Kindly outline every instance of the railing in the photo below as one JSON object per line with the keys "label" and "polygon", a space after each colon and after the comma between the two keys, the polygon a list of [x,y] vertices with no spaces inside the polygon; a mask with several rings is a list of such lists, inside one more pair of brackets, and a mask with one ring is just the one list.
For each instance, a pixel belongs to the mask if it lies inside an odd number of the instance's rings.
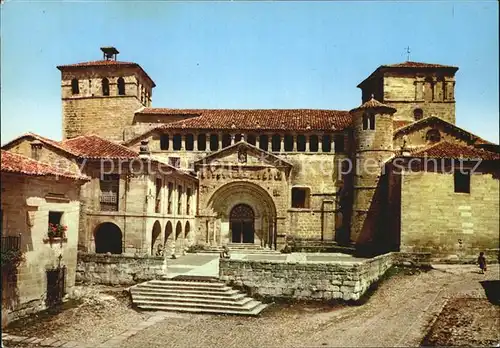
{"label": "railing", "polygon": [[1,237],[1,248],[2,252],[4,252],[10,250],[20,250],[21,248],[21,235],[17,236],[5,236]]}

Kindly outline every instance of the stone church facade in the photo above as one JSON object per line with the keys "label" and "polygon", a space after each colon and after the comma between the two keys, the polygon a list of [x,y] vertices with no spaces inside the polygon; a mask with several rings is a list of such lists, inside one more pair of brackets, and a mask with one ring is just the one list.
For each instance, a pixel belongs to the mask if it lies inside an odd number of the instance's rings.
{"label": "stone church facade", "polygon": [[[62,80],[63,140],[93,134],[126,147],[135,152],[146,149],[151,159],[171,166],[196,178],[196,210],[192,221],[193,243],[219,247],[223,245],[278,249],[288,242],[306,245],[345,246],[368,250],[430,251],[439,258],[470,258],[480,250],[498,253],[499,212],[499,147],[455,125],[455,77],[458,67],[412,62],[380,66],[358,86],[362,91],[361,105],[351,110],[273,109],[240,110],[236,109],[173,109],[152,107],[153,80],[138,64],[117,60],[117,49],[106,47],[102,60],[58,66]],[[431,168],[422,165],[424,159],[436,160]],[[461,173],[453,166],[460,161],[465,169]]]}

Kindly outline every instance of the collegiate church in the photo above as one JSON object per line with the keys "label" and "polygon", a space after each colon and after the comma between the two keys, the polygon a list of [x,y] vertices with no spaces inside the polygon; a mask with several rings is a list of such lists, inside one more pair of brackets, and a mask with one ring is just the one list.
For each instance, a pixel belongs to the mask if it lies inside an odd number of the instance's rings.
{"label": "collegiate church", "polygon": [[[139,64],[117,60],[118,50],[113,47],[103,47],[103,59],[58,66],[61,76],[63,140],[58,142],[29,133],[6,144],[3,149],[28,155],[46,153],[48,162],[61,156],[75,163],[87,160],[83,173],[93,179],[82,186],[79,237],[79,248],[87,251],[154,254],[158,244],[175,251],[193,245],[281,249],[285,244],[316,249],[342,247],[379,252],[395,250],[431,252],[436,258],[467,259],[482,251],[498,254],[499,213],[499,147],[455,125],[455,86],[458,67],[407,61],[399,64],[382,65],[356,86],[361,90],[361,103],[350,110],[282,109],[176,109],[152,107],[155,82]],[[102,176],[96,159],[149,161],[169,170],[136,174],[129,168]],[[105,244],[116,236],[118,242]]]}

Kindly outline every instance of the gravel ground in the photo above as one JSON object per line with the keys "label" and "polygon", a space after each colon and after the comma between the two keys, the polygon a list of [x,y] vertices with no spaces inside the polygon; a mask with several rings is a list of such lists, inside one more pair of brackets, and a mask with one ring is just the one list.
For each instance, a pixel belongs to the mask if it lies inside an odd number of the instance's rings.
{"label": "gravel ground", "polygon": [[124,295],[123,289],[103,286],[95,286],[91,287],[75,287],[75,298],[64,305],[65,309],[57,313],[43,312],[13,322],[3,331],[14,335],[43,338],[53,338],[63,341],[75,341],[96,344],[119,334],[151,316],[154,313],[138,312],[130,308],[128,297]]}
{"label": "gravel ground", "polygon": [[[378,346],[382,347],[405,346],[419,346],[432,324],[435,333],[440,326],[446,330],[452,325],[459,325],[460,329],[456,330],[455,341],[465,344],[491,342],[491,332],[496,329],[495,315],[499,308],[487,302],[485,292],[480,282],[484,280],[499,280],[498,267],[493,267],[486,275],[478,274],[475,266],[438,266],[429,272],[395,272],[379,286],[366,303],[360,306],[339,305],[335,306],[297,304],[293,305],[274,304],[257,317],[245,317],[170,313],[162,320],[128,338],[119,345],[124,348],[163,347],[314,347],[325,346],[329,347]],[[73,340],[89,343],[99,343],[138,325],[156,312],[137,312],[129,307],[128,298],[123,297],[121,290],[103,287],[83,288],[78,306],[66,310],[54,316],[33,317],[8,328],[9,333],[26,336],[53,337],[62,340]],[[482,313],[479,317],[470,319],[475,325],[460,325],[460,321],[438,316],[446,302],[451,303],[457,298],[469,298],[482,299],[470,302],[470,313]],[[482,333],[471,335],[470,331],[481,327]],[[443,342],[435,340],[426,342],[435,344]],[[449,310],[460,307],[460,301]]]}

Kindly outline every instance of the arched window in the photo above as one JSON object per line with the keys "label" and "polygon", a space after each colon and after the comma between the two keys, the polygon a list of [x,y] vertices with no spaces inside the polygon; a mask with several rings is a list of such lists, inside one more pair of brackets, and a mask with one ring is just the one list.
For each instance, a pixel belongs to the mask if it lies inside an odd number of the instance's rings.
{"label": "arched window", "polygon": [[374,130],[375,128],[375,113],[374,115],[373,113],[369,115],[370,130]]}
{"label": "arched window", "polygon": [[117,81],[118,90],[118,94],[121,95],[125,95],[125,82],[123,78],[121,77],[119,77]]}
{"label": "arched window", "polygon": [[255,147],[256,143],[256,136],[252,134],[248,134],[247,137],[247,141],[248,143],[254,145]]}
{"label": "arched window", "polygon": [[104,96],[109,96],[109,80],[107,78],[103,78],[102,81],[102,92]]}
{"label": "arched window", "polygon": [[216,134],[210,134],[210,150],[213,151],[217,151],[219,148],[219,136]]}
{"label": "arched window", "polygon": [[331,136],[326,134],[322,136],[322,152],[331,152]]}
{"label": "arched window", "polygon": [[281,136],[277,134],[276,134],[272,136],[272,151],[275,152],[280,152],[281,150]]}
{"label": "arched window", "polygon": [[198,147],[197,147],[199,151],[205,151],[206,149],[206,134],[201,133],[203,134],[198,134],[197,140],[198,144]]}
{"label": "arched window", "polygon": [[122,254],[122,233],[119,227],[112,223],[107,222],[99,225],[96,229],[94,234],[95,250],[96,253],[101,253]]}
{"label": "arched window", "polygon": [[231,145],[231,135],[226,133],[222,135],[222,148],[223,148],[227,147]]}
{"label": "arched window", "polygon": [[423,110],[419,108],[418,108],[414,110],[414,118],[415,120],[419,120],[423,118]]}
{"label": "arched window", "polygon": [[429,142],[433,143],[438,142],[441,140],[441,136],[439,130],[435,129],[430,129],[426,134],[426,140]]}
{"label": "arched window", "polygon": [[290,152],[293,151],[294,139],[293,135],[289,134],[285,134],[284,137],[284,151]]}
{"label": "arched window", "polygon": [[161,135],[160,136],[160,149],[163,150],[169,150],[169,135],[167,134],[163,134]]}
{"label": "arched window", "polygon": [[266,135],[260,135],[259,138],[259,145],[260,149],[265,150],[263,151],[268,151],[269,147],[268,140],[269,142],[268,136]]}
{"label": "arched window", "polygon": [[180,134],[176,134],[174,135],[173,136],[173,150],[181,150],[182,142],[182,138]]}
{"label": "arched window", "polygon": [[318,136],[316,135],[311,135],[309,138],[310,145],[309,148],[310,152],[317,152],[319,148],[318,145]]}
{"label": "arched window", "polygon": [[188,151],[193,151],[194,147],[194,138],[193,134],[186,134],[185,137],[185,150]]}
{"label": "arched window", "polygon": [[369,127],[369,123],[368,114],[365,113],[363,116],[363,130],[367,130]]}
{"label": "arched window", "polygon": [[78,94],[79,94],[79,83],[78,79],[75,78],[71,80],[71,84],[72,92],[73,95]]}
{"label": "arched window", "polygon": [[345,138],[343,134],[339,134],[334,137],[334,141],[335,151],[337,153],[341,153],[345,151],[345,147],[344,144],[345,142]]}
{"label": "arched window", "polygon": [[306,148],[306,139],[305,135],[298,135],[297,138],[297,151],[300,152],[305,152]]}

